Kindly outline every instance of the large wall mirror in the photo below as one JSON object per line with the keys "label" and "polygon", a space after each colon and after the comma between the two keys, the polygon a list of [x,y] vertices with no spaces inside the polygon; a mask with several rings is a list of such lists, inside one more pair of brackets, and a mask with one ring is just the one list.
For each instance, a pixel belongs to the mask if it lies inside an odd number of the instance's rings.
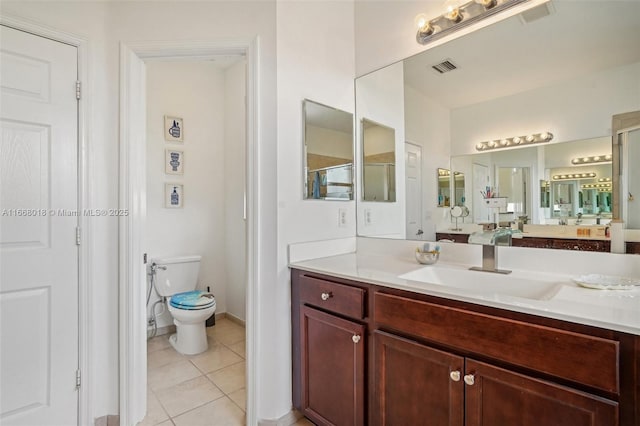
{"label": "large wall mirror", "polygon": [[354,139],[353,132],[353,114],[308,100],[303,100],[303,116],[304,130],[303,135],[304,151],[304,189],[303,198],[308,199],[339,200],[353,200],[354,185],[353,178]]}
{"label": "large wall mirror", "polygon": [[[415,233],[404,233],[410,208],[417,208],[422,239],[433,240],[436,232],[445,232],[453,227],[449,207],[464,204],[470,212],[463,226],[486,221],[489,214],[479,201],[488,188],[507,199],[507,211],[499,218],[506,223],[520,218],[527,223],[552,226],[605,224],[614,219],[615,194],[620,194],[620,216],[628,228],[636,226],[630,216],[640,196],[623,188],[640,188],[640,176],[632,170],[634,148],[622,159],[619,184],[612,158],[612,116],[640,110],[640,24],[640,1],[595,1],[586,2],[551,1],[537,7],[536,13],[511,17],[356,79],[356,120],[375,114],[377,122],[393,122],[397,133],[422,150],[421,200],[405,200],[404,144],[396,144],[397,204],[404,206],[377,218],[379,227],[396,231],[374,233],[364,220],[368,206],[364,203],[358,206],[358,235],[415,239]],[[542,133],[550,132],[553,138],[545,143],[502,144],[505,139]],[[441,189],[439,169],[451,170],[448,189]],[[478,144],[489,141],[493,149],[477,150]],[[451,64],[443,74],[437,65],[445,61]],[[623,138],[632,142],[637,135],[629,130]],[[447,190],[450,198],[448,207],[444,197]]]}

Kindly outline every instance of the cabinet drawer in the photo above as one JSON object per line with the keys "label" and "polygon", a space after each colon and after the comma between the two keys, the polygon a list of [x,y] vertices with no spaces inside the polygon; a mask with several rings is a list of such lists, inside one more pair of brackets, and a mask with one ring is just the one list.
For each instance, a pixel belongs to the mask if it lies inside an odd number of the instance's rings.
{"label": "cabinet drawer", "polygon": [[480,313],[382,293],[375,293],[373,319],[379,327],[393,329],[464,351],[470,352],[579,383],[619,395],[619,342],[592,336]]}
{"label": "cabinet drawer", "polygon": [[300,302],[319,307],[323,309],[357,319],[364,319],[366,315],[365,304],[366,290],[357,287],[353,287],[324,280],[303,275],[300,278]]}

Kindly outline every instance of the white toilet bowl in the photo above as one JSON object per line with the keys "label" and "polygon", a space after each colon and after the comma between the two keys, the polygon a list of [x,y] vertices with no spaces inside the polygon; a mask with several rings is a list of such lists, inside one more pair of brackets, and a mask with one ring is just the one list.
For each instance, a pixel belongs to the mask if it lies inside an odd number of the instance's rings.
{"label": "white toilet bowl", "polygon": [[212,306],[202,309],[183,309],[172,306],[170,298],[167,302],[168,309],[174,319],[174,323],[176,326],[176,333],[170,336],[169,340],[172,346],[180,353],[186,355],[194,355],[205,351],[208,347],[205,322],[210,316],[214,314],[216,309],[215,299]]}

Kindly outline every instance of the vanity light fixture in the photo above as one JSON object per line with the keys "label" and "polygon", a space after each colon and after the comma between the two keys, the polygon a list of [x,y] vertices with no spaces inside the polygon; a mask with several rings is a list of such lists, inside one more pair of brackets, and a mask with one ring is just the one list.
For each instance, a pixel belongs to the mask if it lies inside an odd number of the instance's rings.
{"label": "vanity light fixture", "polygon": [[599,188],[597,189],[604,188],[611,188],[613,184],[609,183],[601,183],[599,184],[584,184],[580,186],[584,189],[588,189]]}
{"label": "vanity light fixture", "polygon": [[414,20],[417,27],[416,41],[420,44],[425,45],[434,40],[479,21],[483,19],[529,0],[445,0],[443,14],[434,18],[430,18],[425,14],[418,14]]}
{"label": "vanity light fixture", "polygon": [[587,179],[594,178],[597,176],[595,172],[591,172],[587,173],[577,173],[565,174],[555,175],[553,176],[553,180],[566,180],[583,179]]}
{"label": "vanity light fixture", "polygon": [[600,178],[599,177],[598,182],[611,182],[612,180],[612,178]]}
{"label": "vanity light fixture", "polygon": [[602,155],[593,156],[585,157],[581,157],[575,158],[571,160],[572,164],[576,165],[587,164],[599,163],[610,162],[612,161],[612,154],[604,154]]}
{"label": "vanity light fixture", "polygon": [[551,141],[553,138],[553,134],[549,132],[541,132],[541,133],[512,137],[478,143],[475,147],[477,151],[485,151],[498,148],[505,148],[522,145],[530,144],[545,143]]}

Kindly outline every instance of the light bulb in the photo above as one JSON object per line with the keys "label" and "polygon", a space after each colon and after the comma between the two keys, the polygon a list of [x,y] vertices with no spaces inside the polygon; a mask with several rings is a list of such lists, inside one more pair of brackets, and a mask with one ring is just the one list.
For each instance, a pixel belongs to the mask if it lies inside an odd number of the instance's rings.
{"label": "light bulb", "polygon": [[514,137],[513,140],[514,143],[517,144],[521,144],[522,140],[520,137]]}
{"label": "light bulb", "polygon": [[483,150],[485,146],[483,143],[479,143],[476,145],[476,149],[479,150]]}
{"label": "light bulb", "polygon": [[417,29],[420,30],[427,24],[429,20],[426,14],[422,13],[417,15],[414,19],[415,24]]}
{"label": "light bulb", "polygon": [[502,139],[500,142],[500,145],[505,146],[507,146],[509,143],[510,142],[506,139]]}
{"label": "light bulb", "polygon": [[533,135],[530,135],[526,136],[525,140],[530,143],[531,142],[533,142],[535,138]]}
{"label": "light bulb", "polygon": [[460,8],[463,2],[460,0],[447,0],[444,4],[444,10],[445,8],[444,16],[455,23],[461,22],[463,18]]}
{"label": "light bulb", "polygon": [[481,5],[486,9],[490,9],[494,7],[496,4],[496,0],[475,0],[475,2]]}
{"label": "light bulb", "polygon": [[610,160],[612,159],[612,156],[610,155],[605,155],[605,160],[609,161]]}
{"label": "light bulb", "polygon": [[587,157],[585,157],[581,160],[584,162],[588,162],[589,160],[589,158]]}
{"label": "light bulb", "polygon": [[576,158],[572,160],[573,165],[574,164],[578,164],[580,163],[580,159],[578,158]]}
{"label": "light bulb", "polygon": [[601,157],[597,156],[593,157],[593,160],[597,162],[600,161],[601,161]]}

